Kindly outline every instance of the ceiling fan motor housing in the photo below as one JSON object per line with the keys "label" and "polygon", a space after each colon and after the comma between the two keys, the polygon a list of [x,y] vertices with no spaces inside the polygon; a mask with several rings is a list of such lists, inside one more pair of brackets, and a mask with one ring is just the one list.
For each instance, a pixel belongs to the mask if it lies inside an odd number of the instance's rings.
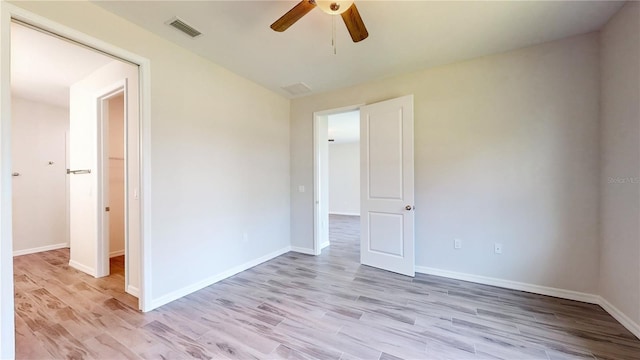
{"label": "ceiling fan motor housing", "polygon": [[274,31],[283,32],[305,15],[317,6],[326,13],[332,15],[341,15],[342,18],[353,41],[356,42],[362,41],[368,37],[368,32],[353,0],[334,0],[330,1],[322,0],[301,0],[299,3],[272,24],[271,27]]}
{"label": "ceiling fan motor housing", "polygon": [[354,0],[316,0],[315,2],[320,9],[326,13],[332,15],[339,15],[343,13],[353,4]]}

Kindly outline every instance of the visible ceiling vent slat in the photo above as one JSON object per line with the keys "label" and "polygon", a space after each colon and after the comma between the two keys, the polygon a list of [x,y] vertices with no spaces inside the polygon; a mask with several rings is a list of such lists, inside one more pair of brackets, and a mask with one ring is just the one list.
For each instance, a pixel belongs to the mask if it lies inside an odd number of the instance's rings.
{"label": "visible ceiling vent slat", "polygon": [[311,92],[311,88],[307,85],[301,82],[300,83],[292,84],[281,88],[293,96],[296,96],[304,94],[309,93]]}
{"label": "visible ceiling vent slat", "polygon": [[171,26],[191,37],[194,38],[201,35],[202,33],[191,26],[178,17],[175,17],[166,22],[166,24]]}

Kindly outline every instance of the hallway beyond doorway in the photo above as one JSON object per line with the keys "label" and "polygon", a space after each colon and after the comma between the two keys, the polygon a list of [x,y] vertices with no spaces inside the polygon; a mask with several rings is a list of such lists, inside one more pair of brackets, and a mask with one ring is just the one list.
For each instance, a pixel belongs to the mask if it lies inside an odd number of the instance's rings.
{"label": "hallway beyond doorway", "polygon": [[333,256],[337,256],[343,258],[348,261],[360,262],[359,254],[360,254],[360,216],[329,214],[329,241],[330,245],[322,250],[323,254],[329,252]]}

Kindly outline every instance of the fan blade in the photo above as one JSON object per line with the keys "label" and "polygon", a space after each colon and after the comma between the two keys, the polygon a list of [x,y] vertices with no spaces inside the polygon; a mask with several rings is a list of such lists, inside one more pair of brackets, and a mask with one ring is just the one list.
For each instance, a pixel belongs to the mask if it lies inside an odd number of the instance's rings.
{"label": "fan blade", "polygon": [[368,32],[360,15],[354,2],[350,8],[341,14],[341,15],[354,43],[364,40],[368,37]]}
{"label": "fan blade", "polygon": [[270,26],[274,31],[283,32],[305,15],[316,7],[315,0],[303,0],[295,6]]}

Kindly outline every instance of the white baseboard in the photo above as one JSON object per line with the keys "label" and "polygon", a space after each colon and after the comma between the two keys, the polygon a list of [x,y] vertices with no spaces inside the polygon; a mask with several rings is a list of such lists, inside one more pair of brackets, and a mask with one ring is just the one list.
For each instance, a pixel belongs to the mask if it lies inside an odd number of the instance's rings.
{"label": "white baseboard", "polygon": [[635,322],[621,311],[608,301],[600,296],[600,301],[599,305],[613,317],[632,333],[640,340],[640,324]]}
{"label": "white baseboard", "polygon": [[111,258],[119,256],[125,255],[125,253],[124,248],[123,250],[119,250],[115,251],[109,253],[109,258]]}
{"label": "white baseboard", "polygon": [[96,273],[95,269],[89,267],[72,260],[69,261],[69,266],[75,269],[83,272],[95,277]]}
{"label": "white baseboard", "polygon": [[502,279],[457,272],[426,267],[416,266],[416,272],[421,273],[445,277],[460,280],[499,287],[545,295],[595,304],[600,304],[600,296],[592,294],[557,288],[525,283]]}
{"label": "white baseboard", "polygon": [[131,295],[136,297],[139,298],[140,292],[138,288],[130,285],[128,285],[126,291],[128,293]]}
{"label": "white baseboard", "polygon": [[330,246],[330,241],[327,240],[327,241],[321,244],[320,247],[321,250],[329,246]]}
{"label": "white baseboard", "polygon": [[353,216],[360,216],[360,213],[342,212],[329,212],[329,215],[336,215]]}
{"label": "white baseboard", "polygon": [[294,246],[290,247],[290,251],[310,255],[316,255],[313,249],[297,247],[292,247]]}
{"label": "white baseboard", "polygon": [[183,297],[234,275],[274,258],[286,253],[290,251],[292,247],[288,246],[258,258],[232,268],[193,284],[187,286],[152,300],[149,310],[152,310],[173,301]]}
{"label": "white baseboard", "polygon": [[66,243],[59,243],[61,244],[56,244],[45,246],[40,247],[21,250],[13,251],[13,257],[18,256],[30,254],[47,251],[60,249],[63,248],[68,248],[70,244]]}

